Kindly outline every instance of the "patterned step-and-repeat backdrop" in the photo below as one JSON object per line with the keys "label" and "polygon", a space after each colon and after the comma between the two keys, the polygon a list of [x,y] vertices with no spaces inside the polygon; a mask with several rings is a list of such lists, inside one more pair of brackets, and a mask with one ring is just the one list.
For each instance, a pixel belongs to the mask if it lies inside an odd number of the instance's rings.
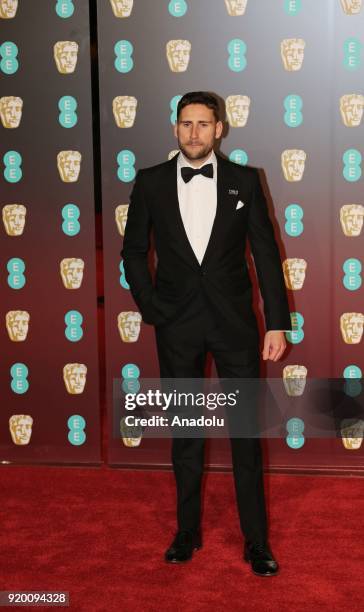
{"label": "patterned step-and-repeat backdrop", "polygon": [[[350,413],[342,423],[343,439],[305,439],[304,423],[295,417],[306,379],[338,378],[353,398],[362,399],[363,335],[364,310],[362,280],[364,196],[362,174],[364,86],[364,11],[362,0],[147,0],[98,0],[98,22],[105,283],[106,342],[110,445],[110,463],[167,463],[169,458],[166,445],[159,440],[121,437],[117,415],[112,406],[113,380],[158,376],[154,330],[142,322],[129,292],[120,255],[130,193],[137,169],[165,161],[176,147],[172,131],[178,98],[187,91],[205,89],[218,93],[225,101],[229,130],[220,150],[234,162],[264,168],[274,204],[276,233],[280,243],[294,332],[287,334],[289,348],[282,363],[268,364],[265,375],[282,379],[290,396],[293,430],[287,430],[287,437],[268,441],[270,466],[322,467],[332,469],[363,467],[362,420],[350,420]],[[210,463],[228,463],[225,441],[213,441]]]}
{"label": "patterned step-and-repeat backdrop", "polygon": [[[361,401],[363,312],[362,266],[364,209],[362,169],[364,92],[363,79],[364,10],[362,0],[262,0],[98,0],[98,19],[105,284],[107,371],[111,463],[168,463],[168,445],[157,440],[136,439],[132,448],[122,438],[112,406],[113,379],[158,376],[158,371],[153,329],[142,322],[129,293],[120,256],[130,191],[137,169],[166,160],[176,146],[172,131],[178,99],[184,92],[201,88],[214,91],[224,98],[229,129],[221,150],[235,162],[264,168],[274,203],[276,233],[280,242],[294,328],[284,362],[268,365],[265,375],[282,379],[292,397],[290,417],[294,417],[307,378],[338,378],[356,402]],[[0,444],[2,461],[98,462],[100,454],[96,309],[92,118],[89,9],[86,0],[39,0],[36,4],[20,0],[0,0],[0,203],[2,211],[1,250],[1,413]],[[343,427],[344,439],[305,439],[303,423],[295,419],[286,439],[269,440],[270,465],[340,468],[363,466],[361,439],[364,423],[348,415]],[[210,462],[227,463],[226,444],[214,440]],[[295,390],[289,382],[302,380]]]}
{"label": "patterned step-and-repeat backdrop", "polygon": [[5,462],[100,462],[100,423],[96,312],[94,194],[89,7],[88,1],[0,0],[0,204],[2,219],[0,233],[0,318],[0,389],[0,461]]}

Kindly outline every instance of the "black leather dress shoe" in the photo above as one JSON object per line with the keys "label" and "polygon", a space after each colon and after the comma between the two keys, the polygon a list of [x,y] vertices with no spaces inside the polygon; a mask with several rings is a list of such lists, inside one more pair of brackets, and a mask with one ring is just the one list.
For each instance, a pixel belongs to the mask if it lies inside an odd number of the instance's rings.
{"label": "black leather dress shoe", "polygon": [[192,558],[194,552],[202,547],[200,532],[183,531],[179,531],[171,545],[167,550],[165,554],[165,561],[171,563],[182,563],[188,561]]}
{"label": "black leather dress shoe", "polygon": [[268,544],[245,542],[244,551],[244,557],[245,561],[250,562],[253,573],[260,576],[275,576],[279,571],[279,567],[277,562],[274,558],[268,545]]}

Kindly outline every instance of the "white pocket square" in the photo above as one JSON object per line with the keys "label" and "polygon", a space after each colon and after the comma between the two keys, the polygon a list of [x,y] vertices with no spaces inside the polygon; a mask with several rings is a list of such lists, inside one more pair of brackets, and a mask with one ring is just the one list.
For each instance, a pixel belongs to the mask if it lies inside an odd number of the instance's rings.
{"label": "white pocket square", "polygon": [[241,208],[245,205],[245,203],[239,200],[237,204],[236,209],[237,210]]}

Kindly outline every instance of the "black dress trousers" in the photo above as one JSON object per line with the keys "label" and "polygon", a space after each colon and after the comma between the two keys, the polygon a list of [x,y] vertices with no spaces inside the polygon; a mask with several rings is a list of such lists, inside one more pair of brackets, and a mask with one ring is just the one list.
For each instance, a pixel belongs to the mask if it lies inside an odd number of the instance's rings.
{"label": "black dress trousers", "polygon": [[[229,341],[225,338],[223,321],[219,320],[201,292],[197,299],[173,322],[156,327],[156,339],[161,378],[203,378],[208,351],[214,359],[219,379],[247,378],[252,379],[259,379],[259,353],[257,349],[242,347],[238,350],[234,347],[229,346]],[[241,528],[246,540],[256,542],[265,542],[267,538],[267,523],[263,482],[262,450],[259,437],[230,437],[235,488]],[[177,494],[177,518],[178,530],[195,530],[200,527],[201,501],[201,487],[204,463],[204,438],[188,438],[172,437],[172,460],[176,482]]]}

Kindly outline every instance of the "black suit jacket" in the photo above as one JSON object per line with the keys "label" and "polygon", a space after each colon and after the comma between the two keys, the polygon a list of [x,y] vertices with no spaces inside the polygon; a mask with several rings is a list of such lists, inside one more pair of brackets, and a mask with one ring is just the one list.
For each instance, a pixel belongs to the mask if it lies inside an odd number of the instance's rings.
{"label": "black suit jacket", "polygon": [[[158,326],[174,322],[201,291],[208,303],[223,323],[225,332],[231,339],[246,347],[256,346],[259,341],[257,323],[252,307],[252,286],[245,257],[246,239],[249,239],[264,303],[266,329],[284,330],[292,329],[280,257],[257,169],[240,166],[217,155],[217,209],[209,242],[203,260],[200,265],[188,240],[180,213],[177,189],[177,156],[170,161],[138,172],[131,196],[122,252],[126,279],[130,286],[131,292],[145,322]],[[148,264],[148,252],[150,248],[150,233],[153,228],[158,261],[154,286]],[[244,206],[236,209],[238,201],[244,202]]]}

